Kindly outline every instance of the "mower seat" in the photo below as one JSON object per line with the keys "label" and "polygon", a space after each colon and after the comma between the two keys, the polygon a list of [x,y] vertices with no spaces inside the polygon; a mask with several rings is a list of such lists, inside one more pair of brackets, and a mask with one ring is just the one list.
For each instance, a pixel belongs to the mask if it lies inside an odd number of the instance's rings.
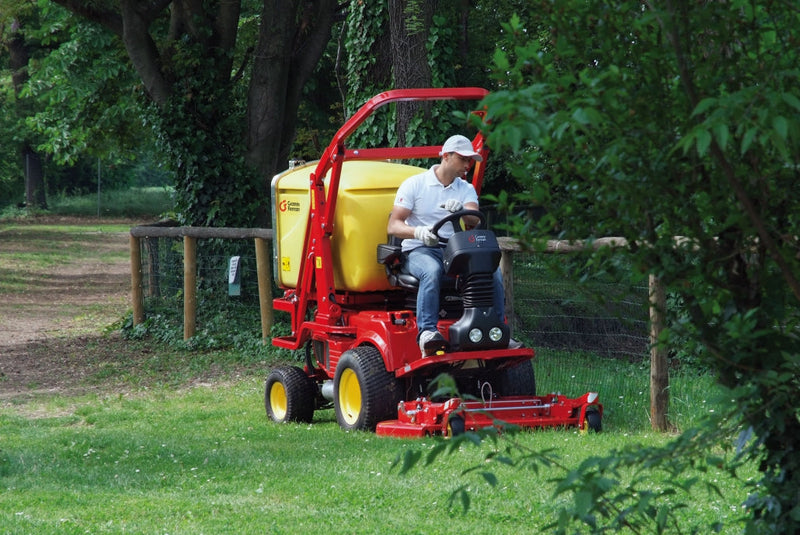
{"label": "mower seat", "polygon": [[384,265],[390,286],[403,288],[407,290],[416,292],[419,284],[419,280],[411,274],[405,273],[402,269],[402,257],[401,240],[393,236],[389,236],[388,243],[377,245],[377,259],[378,263]]}
{"label": "mower seat", "polygon": [[[386,244],[378,244],[377,249],[377,259],[378,263],[384,265],[389,283],[394,287],[398,287],[415,292],[418,290],[419,280],[414,276],[404,271],[402,268],[403,257],[401,245],[402,240],[390,235]],[[444,277],[441,286],[442,290],[455,291],[456,287],[456,279],[452,277]]]}

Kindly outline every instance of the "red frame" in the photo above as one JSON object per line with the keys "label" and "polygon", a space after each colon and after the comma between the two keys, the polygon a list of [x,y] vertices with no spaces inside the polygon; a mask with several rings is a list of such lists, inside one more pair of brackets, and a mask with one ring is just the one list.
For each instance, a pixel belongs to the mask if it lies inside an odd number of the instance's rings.
{"label": "red frame", "polygon": [[[274,300],[274,309],[290,313],[292,335],[273,339],[273,345],[292,350],[298,349],[312,337],[316,338],[321,331],[331,335],[356,335],[354,328],[341,326],[351,324],[341,321],[344,312],[339,301],[348,299],[347,295],[340,295],[335,291],[330,239],[333,233],[334,217],[342,167],[345,160],[365,160],[431,158],[439,156],[442,146],[395,147],[360,149],[347,148],[345,143],[352,134],[375,110],[389,103],[407,101],[452,100],[481,100],[489,93],[483,87],[453,88],[397,89],[378,94],[365,103],[335,134],[310,176],[310,206],[305,235],[304,255],[301,260],[296,290],[287,290],[283,296]],[[484,166],[478,163],[473,170],[473,185],[479,195],[483,181]],[[480,132],[473,141],[474,149],[486,159],[489,151]],[[314,321],[305,320],[311,300],[317,305]],[[330,170],[328,193],[326,197],[324,178]]]}

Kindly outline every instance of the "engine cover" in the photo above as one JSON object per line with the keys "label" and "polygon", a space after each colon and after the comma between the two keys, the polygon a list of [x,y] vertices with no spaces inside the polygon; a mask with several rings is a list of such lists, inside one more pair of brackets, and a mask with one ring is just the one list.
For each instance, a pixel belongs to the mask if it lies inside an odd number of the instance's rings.
{"label": "engine cover", "polygon": [[492,273],[498,268],[501,257],[501,251],[495,235],[491,230],[480,229],[454,233],[449,239],[443,254],[443,262],[445,273],[451,276],[458,276],[466,274]]}

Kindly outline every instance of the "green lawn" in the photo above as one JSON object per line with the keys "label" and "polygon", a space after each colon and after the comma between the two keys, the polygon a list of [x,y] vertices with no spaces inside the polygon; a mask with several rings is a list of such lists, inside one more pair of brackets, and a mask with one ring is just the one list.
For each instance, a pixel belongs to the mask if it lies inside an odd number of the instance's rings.
{"label": "green lawn", "polygon": [[[174,191],[171,187],[135,187],[122,190],[112,190],[102,191],[99,197],[95,194],[87,194],[78,196],[61,194],[48,196],[48,208],[44,213],[55,214],[66,216],[97,217],[140,217],[145,216],[154,218],[160,214],[171,211],[174,207],[173,201]],[[0,212],[5,212],[9,215],[16,215],[20,213],[27,213],[24,209],[20,210],[9,207]]]}
{"label": "green lawn", "polygon": [[[0,533],[119,533],[535,533],[554,519],[565,497],[553,498],[554,480],[564,476],[560,469],[538,471],[482,461],[491,445],[465,447],[439,458],[428,467],[421,463],[404,476],[393,463],[408,450],[430,451],[438,439],[408,441],[340,431],[331,411],[318,412],[312,425],[276,425],[265,419],[261,378],[247,377],[234,382],[172,390],[159,388],[131,393],[49,398],[2,407],[0,422]],[[564,465],[574,468],[585,458],[633,443],[663,445],[669,437],[648,432],[584,434],[571,430],[549,430],[522,434],[519,442],[536,451],[555,448]],[[717,520],[726,523],[724,533],[735,533],[745,493],[740,483],[717,470],[701,476],[710,477],[722,488],[722,497],[703,493],[690,497],[674,497],[690,503],[687,519],[707,524]],[[476,473],[462,475],[465,468],[483,465],[499,479],[494,487]],[[470,508],[464,512],[460,499],[450,504],[451,494],[464,484],[469,486]]]}

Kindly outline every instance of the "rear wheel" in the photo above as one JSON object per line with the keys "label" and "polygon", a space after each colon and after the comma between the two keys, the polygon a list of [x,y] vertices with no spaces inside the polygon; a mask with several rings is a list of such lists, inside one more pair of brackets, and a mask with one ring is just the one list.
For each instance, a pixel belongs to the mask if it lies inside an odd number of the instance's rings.
{"label": "rear wheel", "polygon": [[313,380],[307,376],[303,370],[294,366],[283,366],[272,371],[267,378],[265,388],[265,406],[268,417],[275,422],[282,423],[291,421],[304,422],[312,422],[316,399],[316,388]]}
{"label": "rear wheel", "polygon": [[500,375],[500,385],[501,395],[508,396],[536,396],[536,386],[535,375],[531,361],[527,361],[510,368],[503,370]]}
{"label": "rear wheel", "polygon": [[400,384],[393,374],[387,371],[380,353],[376,348],[369,346],[362,346],[344,352],[337,365],[334,380],[334,407],[338,423],[344,430],[374,430],[380,421],[396,417],[397,405],[400,400]]}

